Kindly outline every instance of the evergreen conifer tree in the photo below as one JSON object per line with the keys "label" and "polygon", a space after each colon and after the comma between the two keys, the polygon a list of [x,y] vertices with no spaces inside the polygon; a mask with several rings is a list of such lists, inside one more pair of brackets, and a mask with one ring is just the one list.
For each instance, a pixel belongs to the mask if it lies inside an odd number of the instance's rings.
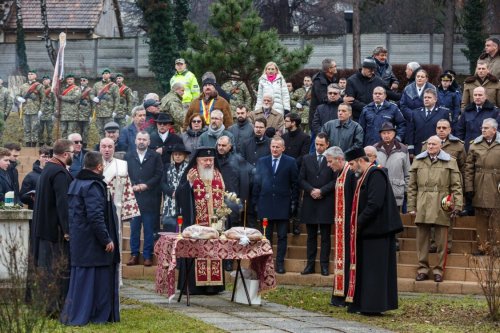
{"label": "evergreen conifer tree", "polygon": [[285,78],[298,70],[306,63],[312,52],[311,46],[291,51],[281,44],[276,30],[261,31],[262,20],[254,8],[251,0],[219,0],[211,5],[211,11],[209,19],[209,23],[216,33],[200,32],[197,26],[190,22],[185,22],[189,49],[181,53],[190,63],[190,68],[199,78],[205,71],[211,71],[215,73],[218,82],[222,83],[228,80],[234,80],[241,81],[245,84],[252,95],[253,103],[255,103],[255,96],[253,86],[258,80],[266,63],[270,61],[276,62]]}
{"label": "evergreen conifer tree", "polygon": [[187,20],[190,9],[190,0],[174,0],[174,11],[173,26],[174,30],[177,40],[178,50],[181,51],[187,49],[187,36],[184,28],[183,21]]}
{"label": "evergreen conifer tree", "polygon": [[469,60],[470,72],[474,73],[475,71],[477,60],[484,48],[484,40],[488,37],[484,30],[483,22],[486,11],[486,5],[484,0],[467,0],[464,5],[463,14],[463,27],[464,31],[463,34],[467,48],[461,50],[467,59]]}

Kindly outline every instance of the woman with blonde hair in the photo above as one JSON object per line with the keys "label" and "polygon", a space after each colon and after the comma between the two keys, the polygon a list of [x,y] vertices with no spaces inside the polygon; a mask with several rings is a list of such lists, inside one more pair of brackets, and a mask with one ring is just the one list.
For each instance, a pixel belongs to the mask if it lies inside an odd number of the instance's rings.
{"label": "woman with blonde hair", "polygon": [[274,102],[273,107],[276,111],[283,115],[290,112],[290,96],[285,79],[280,72],[279,68],[275,62],[268,62],[265,67],[263,73],[259,79],[257,99],[255,110],[262,108],[263,104],[262,102],[264,94],[272,94]]}

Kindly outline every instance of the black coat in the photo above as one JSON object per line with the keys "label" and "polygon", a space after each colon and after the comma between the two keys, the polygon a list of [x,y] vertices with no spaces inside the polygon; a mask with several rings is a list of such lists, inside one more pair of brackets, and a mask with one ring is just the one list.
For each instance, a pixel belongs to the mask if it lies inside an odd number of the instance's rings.
{"label": "black coat", "polygon": [[327,88],[329,84],[339,82],[335,76],[330,80],[322,70],[313,76],[312,81],[313,81],[311,93],[311,99],[309,113],[309,124],[312,124],[313,117],[317,107],[321,104],[327,103],[328,99],[327,98]]}
{"label": "black coat", "polygon": [[263,157],[270,154],[270,140],[265,134],[262,139],[255,137],[255,136],[245,141],[242,147],[241,155],[246,161],[255,166],[259,158]]}
{"label": "black coat", "polygon": [[460,139],[464,141],[466,151],[468,151],[470,143],[481,134],[481,128],[483,120],[487,118],[492,118],[500,122],[500,115],[499,108],[495,106],[492,102],[486,100],[480,112],[476,112],[476,103],[471,103],[465,107],[454,130],[455,135]]}
{"label": "black coat", "polygon": [[285,142],[285,154],[292,157],[296,159],[298,167],[300,168],[301,163],[303,156],[307,154],[309,151],[311,140],[310,136],[302,131],[299,127],[297,130],[292,132],[289,131],[282,136]]}
{"label": "black coat", "polygon": [[27,174],[23,180],[21,187],[20,194],[20,198],[22,203],[28,205],[28,209],[33,209],[34,203],[34,195],[28,194],[27,193],[33,190],[36,190],[36,186],[42,172],[42,168],[40,166],[40,161],[36,160],[33,164],[33,168],[31,172]]}
{"label": "black coat", "polygon": [[140,184],[142,183],[147,185],[148,189],[142,192],[134,192],[139,208],[141,212],[147,212],[160,213],[161,189],[161,183],[163,171],[163,168],[160,155],[151,149],[147,149],[142,164],[140,161],[136,150],[130,151],[124,156],[128,164],[128,172],[132,185]]}
{"label": "black coat", "polygon": [[38,238],[49,241],[54,243],[60,241],[65,234],[69,234],[68,213],[68,189],[73,178],[64,165],[52,162],[53,160],[47,162],[41,174],[36,187],[36,191],[33,218],[33,227],[34,235]]}
{"label": "black coat", "polygon": [[[68,191],[69,207],[70,249],[71,265],[77,267],[90,267],[107,266],[120,262],[120,256],[117,227],[117,220],[116,211],[112,200],[108,200],[107,191],[107,185],[103,180],[103,176],[97,174],[87,169],[82,169],[77,175],[75,180],[71,183]],[[105,246],[112,241],[115,247],[114,252],[105,252]]]}
{"label": "black coat", "polygon": [[361,186],[359,195],[358,210],[356,252],[356,287],[353,303],[349,305],[349,311],[356,312],[378,313],[398,308],[397,282],[397,268],[395,244],[395,233],[402,231],[402,224],[390,183],[387,174],[380,168],[371,168]]}
{"label": "black coat", "polygon": [[171,163],[171,154],[168,150],[172,148],[173,145],[183,143],[182,139],[174,133],[169,133],[166,140],[162,141],[161,137],[159,136],[158,131],[153,131],[150,136],[150,142],[149,149],[155,150],[158,148],[163,148],[162,151],[161,158],[163,165]]}
{"label": "black coat", "polygon": [[322,104],[318,106],[314,115],[311,128],[314,134],[321,133],[321,129],[326,122],[331,120],[338,119],[338,107],[341,102],[337,101],[335,102],[329,102]]}
{"label": "black coat", "polygon": [[[300,170],[299,181],[300,188],[304,191],[304,195],[302,205],[300,222],[307,224],[334,224],[334,196],[335,176],[331,168],[327,166],[326,158],[324,156],[320,167],[317,161],[317,156],[315,152],[314,154],[304,156]],[[310,194],[314,188],[321,189],[321,199],[313,199]]]}
{"label": "black coat", "polygon": [[10,164],[7,170],[7,172],[10,177],[12,183],[14,194],[14,202],[16,203],[20,203],[20,194],[19,189],[20,191],[19,184],[19,177],[17,168],[17,162],[14,162],[10,161]]}
{"label": "black coat", "polygon": [[235,192],[242,201],[250,199],[251,179],[253,166],[249,163],[240,155],[232,151],[224,156],[217,154],[217,159],[220,171],[224,181],[226,192]]}
{"label": "black coat", "polygon": [[3,202],[5,201],[5,194],[10,191],[14,191],[14,186],[12,181],[7,171],[1,170],[0,171],[0,201]]}

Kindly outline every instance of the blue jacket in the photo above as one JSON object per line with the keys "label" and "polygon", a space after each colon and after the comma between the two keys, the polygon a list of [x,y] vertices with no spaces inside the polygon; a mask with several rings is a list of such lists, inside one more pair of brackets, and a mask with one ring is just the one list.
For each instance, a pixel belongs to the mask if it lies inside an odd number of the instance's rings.
{"label": "blue jacket", "polygon": [[257,163],[253,189],[253,202],[257,203],[257,208],[258,218],[261,219],[265,217],[271,220],[288,220],[290,217],[290,210],[292,205],[297,205],[298,201],[298,169],[295,161],[292,157],[282,154],[275,174],[273,174],[272,167],[272,155],[266,156],[259,159]]}
{"label": "blue jacket", "polygon": [[354,121],[349,119],[342,125],[339,119],[335,119],[327,122],[323,126],[321,131],[328,135],[329,138],[330,146],[337,146],[341,148],[343,152],[345,152],[352,149],[363,148],[364,133],[362,127],[358,123]]}
{"label": "blue jacket", "polygon": [[84,157],[87,152],[86,150],[82,149],[79,155],[74,155],[73,158],[71,166],[69,167],[69,171],[73,177],[77,177],[76,176],[83,168],[83,163]]}
{"label": "blue jacket", "polygon": [[397,133],[396,137],[400,142],[405,139],[407,123],[404,117],[396,105],[385,100],[378,111],[374,101],[364,107],[360,117],[359,122],[364,131],[364,146],[373,145],[381,140],[379,132],[384,122],[391,122],[395,128]]}
{"label": "blue jacket", "polygon": [[119,138],[118,141],[118,146],[120,146],[120,151],[124,151],[128,152],[131,151],[135,151],[136,147],[135,143],[135,139],[138,132],[138,130],[134,123],[131,123],[131,124],[123,128],[120,132]]}
{"label": "blue jacket", "polygon": [[[117,219],[116,212],[112,200],[107,200],[107,196],[106,185],[102,179],[104,177],[84,168],[71,184],[68,190],[69,223],[70,245],[71,265],[78,267],[87,267],[108,266],[119,262],[119,246],[117,230]],[[112,252],[106,252],[105,247],[112,240],[116,249]]]}
{"label": "blue jacket", "polygon": [[436,90],[435,86],[428,82],[425,84],[421,95],[418,95],[415,81],[405,87],[400,101],[400,109],[403,115],[407,121],[410,121],[411,117],[412,110],[423,107],[424,106],[423,101],[423,93],[426,89],[431,88]]}
{"label": "blue jacket", "polygon": [[466,106],[454,130],[455,136],[464,141],[464,145],[467,152],[468,152],[469,146],[472,140],[473,140],[482,134],[481,130],[482,124],[484,119],[491,118],[495,119],[500,123],[500,118],[499,109],[489,101],[487,99],[482,108],[478,114],[476,106],[473,102]]}
{"label": "blue jacket", "polygon": [[461,100],[462,98],[461,93],[451,86],[447,90],[443,90],[443,89],[440,85],[437,90],[438,96],[438,105],[443,106],[451,110],[453,115],[452,120],[453,118],[452,125],[452,129],[456,124],[461,111]]}
{"label": "blue jacket", "polygon": [[436,105],[427,119],[426,112],[424,107],[419,108],[412,111],[407,133],[407,140],[409,154],[417,154],[421,152],[423,143],[425,141],[430,137],[436,134],[436,124],[441,119],[447,119],[451,122],[452,115],[451,110],[441,106]]}

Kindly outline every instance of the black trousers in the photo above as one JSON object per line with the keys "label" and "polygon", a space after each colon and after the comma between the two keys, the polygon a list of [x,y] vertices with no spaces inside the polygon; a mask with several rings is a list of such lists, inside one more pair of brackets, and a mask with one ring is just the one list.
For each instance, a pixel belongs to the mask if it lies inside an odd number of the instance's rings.
{"label": "black trousers", "polygon": [[331,224],[306,224],[307,230],[307,259],[308,263],[312,263],[316,260],[317,250],[317,246],[318,228],[320,231],[321,240],[320,255],[320,263],[325,265],[329,265],[329,259],[331,248]]}
{"label": "black trousers", "polygon": [[285,258],[287,247],[287,235],[289,220],[268,220],[268,226],[266,229],[266,236],[269,240],[272,245],[272,237],[274,226],[276,226],[277,236],[278,240],[277,245],[276,264],[283,264]]}

